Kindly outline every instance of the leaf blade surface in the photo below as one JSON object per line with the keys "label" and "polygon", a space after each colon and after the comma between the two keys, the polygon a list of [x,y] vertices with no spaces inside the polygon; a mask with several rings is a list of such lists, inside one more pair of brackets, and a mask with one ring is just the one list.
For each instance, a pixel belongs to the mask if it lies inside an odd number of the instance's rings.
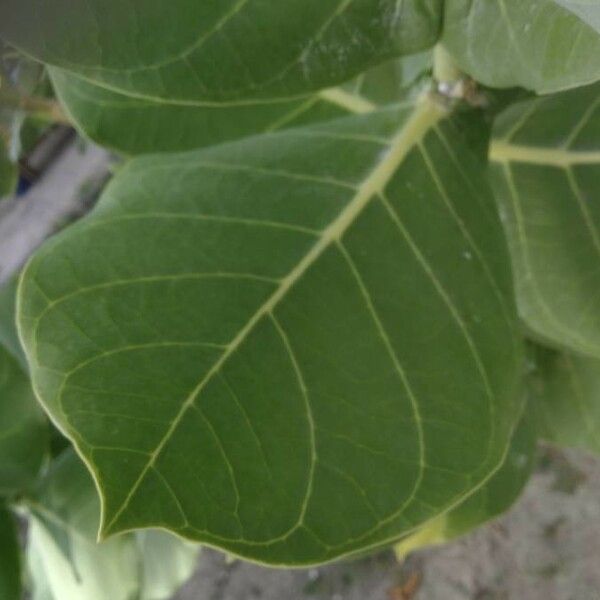
{"label": "leaf blade surface", "polygon": [[124,8],[121,2],[95,0],[85,5],[65,0],[50,5],[40,0],[7,0],[0,9],[0,33],[11,43],[47,63],[68,69],[108,88],[144,97],[186,101],[211,100],[219,102],[251,98],[285,98],[332,86],[349,79],[373,65],[398,55],[417,52],[433,45],[440,32],[441,0],[410,0],[399,3],[394,0],[291,0],[287,2],[247,0],[215,0],[199,3],[192,0],[178,0],[165,11],[162,2],[135,1]]}
{"label": "leaf blade surface", "polygon": [[[470,494],[500,466],[520,410],[517,388],[520,351],[511,302],[511,283],[503,237],[487,188],[452,121],[428,101],[189,154],[150,157],[133,161],[114,182],[92,217],[49,243],[28,268],[21,287],[20,323],[38,394],[94,470],[103,494],[103,534],[139,527],[161,526],[254,560],[278,564],[314,564],[389,542]],[[179,186],[167,193],[175,173]]]}
{"label": "leaf blade surface", "polygon": [[503,213],[514,265],[518,305],[522,319],[536,336],[550,344],[591,356],[600,356],[600,334],[594,302],[600,286],[600,272],[597,265],[600,254],[599,214],[597,205],[600,156],[599,146],[600,116],[599,89],[597,85],[519,104],[509,109],[498,120],[491,149],[492,173],[496,194]]}
{"label": "leaf blade surface", "polygon": [[[461,0],[457,2],[446,2],[446,8],[443,42],[463,70],[478,81],[492,87],[510,87],[519,86],[545,94],[592,83],[600,79],[600,32],[581,12],[565,9],[566,2],[560,4],[552,0],[531,0],[525,3],[518,0],[500,0],[492,3],[485,0],[467,1]],[[600,10],[597,5],[588,9],[594,12],[596,23]]]}

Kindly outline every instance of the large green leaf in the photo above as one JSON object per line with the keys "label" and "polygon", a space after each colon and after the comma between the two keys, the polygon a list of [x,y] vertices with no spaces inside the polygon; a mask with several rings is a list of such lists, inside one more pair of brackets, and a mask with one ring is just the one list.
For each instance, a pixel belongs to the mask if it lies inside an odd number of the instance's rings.
{"label": "large green leaf", "polygon": [[182,151],[239,139],[254,134],[272,131],[330,119],[352,113],[362,113],[374,110],[376,104],[397,102],[405,94],[405,90],[423,70],[427,69],[431,53],[423,53],[416,56],[387,62],[370,70],[343,87],[331,88],[294,99],[284,99],[277,102],[252,102],[231,106],[207,105],[183,105],[165,100],[141,99],[106,89],[61,69],[53,68],[51,72],[56,92],[72,119],[86,135],[98,143],[128,154]]}
{"label": "large green leaf", "polygon": [[466,534],[485,523],[505,513],[520,496],[532,472],[535,459],[537,425],[534,421],[534,410],[528,407],[514,435],[503,465],[487,483],[458,507],[435,520],[421,530],[396,545],[396,553],[402,558],[411,552],[425,546],[444,543]]}
{"label": "large green leaf", "polygon": [[441,28],[442,0],[285,0],[172,0],[167,10],[161,0],[134,0],[125,6],[120,0],[92,0],[82,3],[65,0],[4,0],[0,6],[0,34],[13,44],[47,63],[68,69],[109,88],[148,98],[178,99],[184,103],[207,102],[233,104],[247,98],[285,98],[337,84],[388,58],[421,50],[435,44]]}
{"label": "large green leaf", "polygon": [[[544,94],[594,82],[600,79],[600,30],[594,27],[600,19],[600,5],[597,1],[586,6],[587,15],[576,9],[576,2],[557,2],[550,0],[454,0],[445,2],[445,17],[443,41],[462,69],[477,80],[492,87],[521,86]],[[593,12],[594,20],[588,17]],[[565,8],[568,3],[572,9]]]}
{"label": "large green leaf", "polygon": [[358,110],[369,109],[369,102],[340,90],[329,90],[303,97],[272,102],[250,102],[239,105],[184,105],[166,100],[142,99],[104,88],[61,69],[53,68],[51,72],[56,93],[73,121],[86,135],[96,142],[127,154],[182,151],[215,144],[311,121],[326,120],[346,114],[348,105]]}
{"label": "large green leaf", "polygon": [[553,344],[570,348],[578,352],[600,357],[600,321],[597,308],[597,299],[600,294],[600,138],[600,83],[589,87],[515,105],[502,114],[496,126],[491,152],[495,190],[503,212],[514,263],[518,304],[521,316],[535,335]]}
{"label": "large green leaf", "polygon": [[73,439],[95,475],[103,500],[102,535],[138,527],[160,526],[252,559],[281,564],[305,564],[328,560],[392,541],[456,504],[483,484],[501,464],[522,404],[516,391],[520,368],[520,346],[514,320],[510,271],[502,231],[479,164],[462,141],[462,134],[432,101],[427,100],[311,128],[296,129],[199,152],[136,159],[116,176],[93,215],[51,240],[28,265],[21,284],[19,321],[37,392],[60,427]]}
{"label": "large green leaf", "polygon": [[47,427],[45,419],[32,391],[30,382],[13,356],[0,345],[0,496],[17,493],[31,486],[34,482],[46,455],[47,447]]}
{"label": "large green leaf", "polygon": [[536,402],[541,434],[549,441],[565,446],[570,446],[600,453],[600,360],[575,354],[562,353],[536,345],[533,351],[533,361],[534,369],[530,376],[530,386]]}
{"label": "large green leaf", "polygon": [[28,550],[28,558],[33,600],[132,600],[159,600],[169,598],[191,574],[196,564],[197,549],[167,533],[149,531],[139,535],[129,534],[98,544],[96,538],[100,512],[98,497],[91,478],[73,451],[67,450],[55,463],[34,498],[29,503],[30,524]]}
{"label": "large green leaf", "polygon": [[16,524],[13,517],[7,508],[0,504],[0,600],[21,600],[22,596],[20,549]]}

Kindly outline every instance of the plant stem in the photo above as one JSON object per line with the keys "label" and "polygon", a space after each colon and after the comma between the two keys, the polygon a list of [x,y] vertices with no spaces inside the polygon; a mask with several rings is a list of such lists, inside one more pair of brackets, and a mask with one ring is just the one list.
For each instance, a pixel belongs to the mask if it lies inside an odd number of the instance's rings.
{"label": "plant stem", "polygon": [[434,49],[434,55],[433,74],[436,81],[442,84],[452,84],[456,83],[462,79],[463,75],[459,68],[456,65],[453,58],[441,44],[438,44]]}
{"label": "plant stem", "polygon": [[1,107],[24,112],[31,116],[56,123],[71,124],[71,122],[60,106],[56,101],[34,96],[25,96],[12,89],[0,89],[0,109]]}

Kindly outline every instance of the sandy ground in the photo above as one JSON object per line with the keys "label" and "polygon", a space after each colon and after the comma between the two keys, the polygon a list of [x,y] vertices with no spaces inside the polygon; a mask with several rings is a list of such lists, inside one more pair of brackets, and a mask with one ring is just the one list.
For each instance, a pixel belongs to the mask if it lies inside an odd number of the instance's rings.
{"label": "sandy ground", "polygon": [[446,546],[417,552],[400,566],[389,552],[361,561],[308,570],[271,570],[238,561],[228,564],[222,554],[209,550],[202,552],[197,572],[178,594],[175,600],[577,600],[600,600],[600,460],[572,451],[560,452],[545,447],[540,453],[539,467],[522,498],[510,513],[466,537]]}

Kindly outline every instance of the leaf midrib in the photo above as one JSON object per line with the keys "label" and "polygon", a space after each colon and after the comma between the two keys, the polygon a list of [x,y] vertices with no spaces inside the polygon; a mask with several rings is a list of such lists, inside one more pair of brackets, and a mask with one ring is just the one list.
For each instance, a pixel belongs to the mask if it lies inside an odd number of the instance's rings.
{"label": "leaf midrib", "polygon": [[492,142],[490,150],[490,160],[494,162],[507,163],[514,162],[532,164],[542,166],[551,166],[565,168],[575,165],[596,164],[600,164],[600,151],[583,151],[566,148],[548,148],[530,145],[521,145],[499,140]]}
{"label": "leaf midrib", "polygon": [[262,318],[269,315],[295,284],[319,258],[331,244],[338,242],[346,231],[372,199],[384,189],[408,154],[430,129],[446,115],[446,110],[427,95],[417,102],[413,112],[390,143],[388,152],[368,175],[353,198],[341,212],[339,216],[323,231],[319,239],[312,248],[291,272],[281,280],[277,289],[259,308],[230,343],[227,348],[186,399],[164,435],[159,442],[122,503],[109,522],[105,523],[105,502],[102,498],[101,535],[109,535],[113,527],[128,506],[137,490],[178,427],[182,419],[201,393],[204,388],[220,370],[234,352],[238,349]]}

